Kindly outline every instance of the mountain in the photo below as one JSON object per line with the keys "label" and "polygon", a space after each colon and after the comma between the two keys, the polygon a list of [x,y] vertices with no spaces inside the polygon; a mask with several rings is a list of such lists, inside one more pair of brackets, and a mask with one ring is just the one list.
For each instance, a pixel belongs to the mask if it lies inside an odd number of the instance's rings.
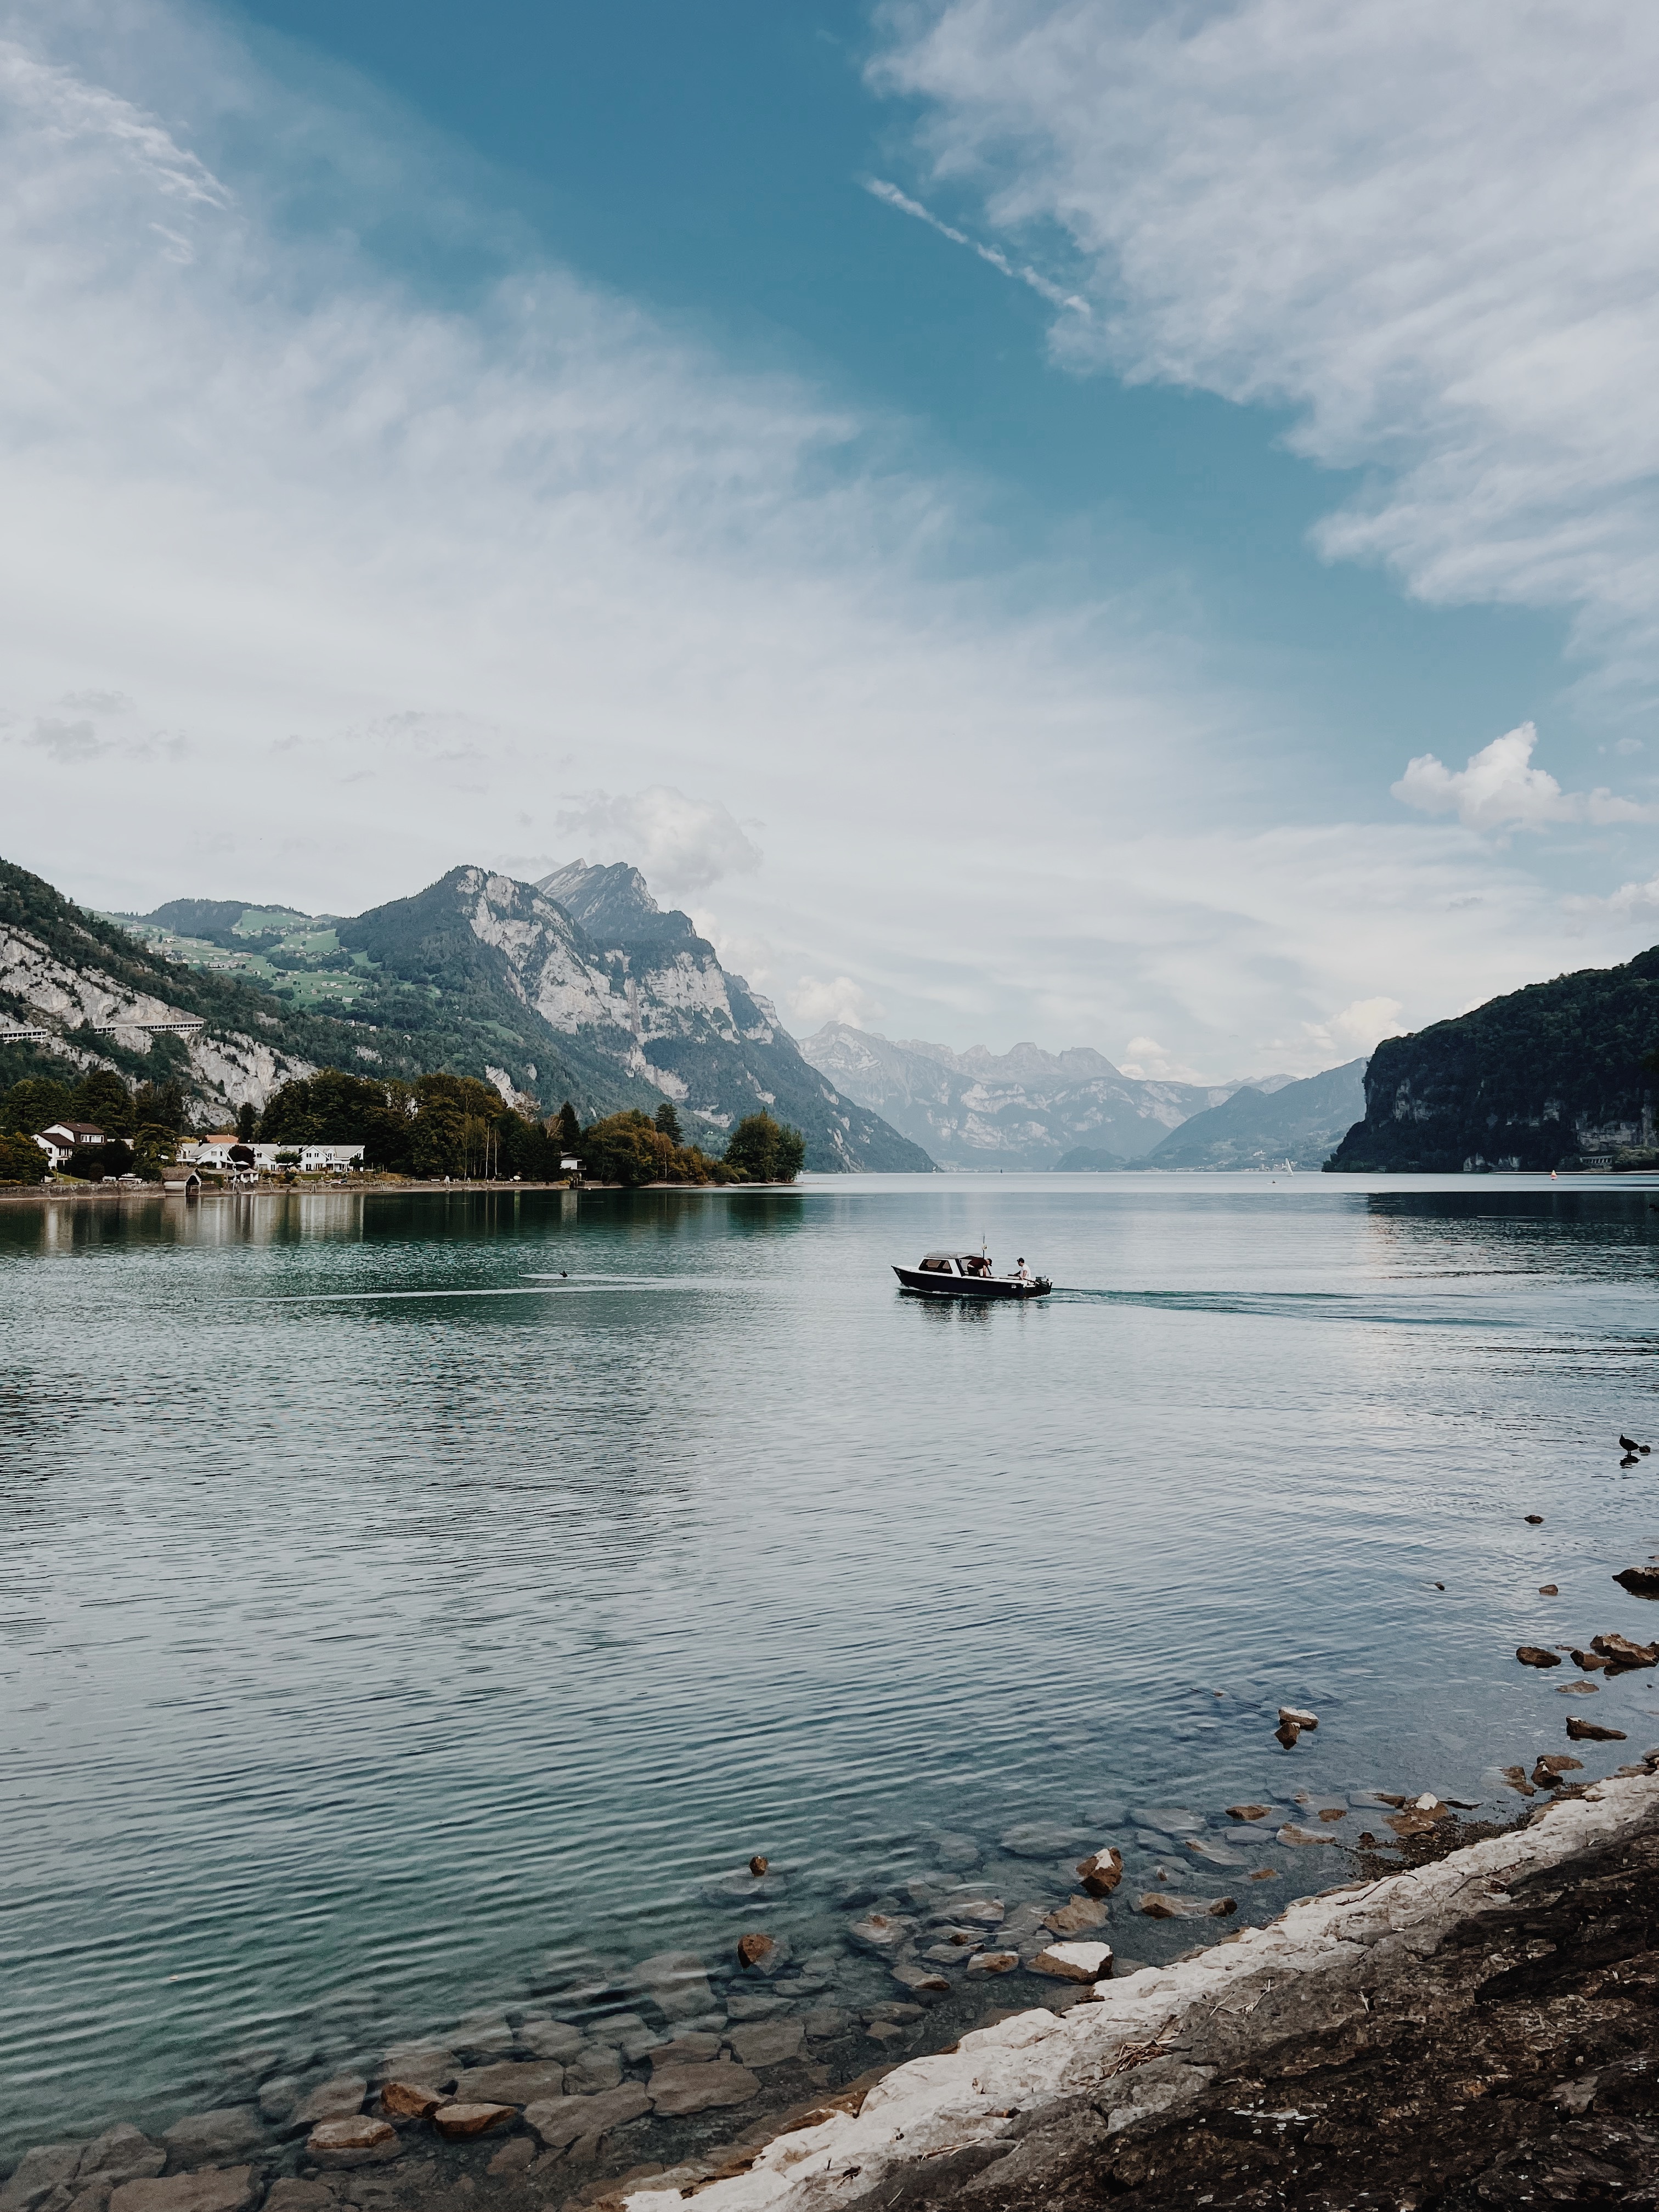
{"label": "mountain", "polygon": [[[420,893],[347,918],[224,901],[175,900],[144,916],[88,916],[22,870],[6,871],[10,898],[0,914],[0,1076],[36,1072],[16,1055],[40,1051],[137,1075],[177,1075],[202,1107],[258,1104],[282,1082],[327,1064],[400,1079],[440,1070],[475,1076],[548,1114],[568,1097],[585,1118],[674,1099],[688,1117],[687,1137],[713,1148],[743,1116],[764,1108],[803,1130],[809,1169],[928,1171],[928,1157],[806,1065],[766,1000],[729,975],[684,915],[659,909],[636,870],[576,866],[559,880],[593,926],[592,931],[545,890],[476,867],[459,867]],[[5,1042],[6,1018],[42,1034]]]}
{"label": "mountain", "polygon": [[1496,999],[1474,1011],[1412,1035],[1383,1040],[1371,1057],[1364,1084],[1365,1115],[1347,1133],[1330,1165],[1337,1171],[1454,1172],[1489,1168],[1546,1171],[1591,1155],[1641,1154],[1655,1147],[1659,1077],[1643,1062],[1659,1045],[1659,951],[1658,946],[1616,968],[1578,970]]}
{"label": "mountain", "polygon": [[[1196,1114],[1133,1164],[1146,1170],[1213,1170],[1266,1169],[1287,1164],[1297,1169],[1321,1169],[1364,1104],[1363,1079],[1367,1062],[1360,1059],[1310,1078],[1286,1082],[1269,1096],[1255,1086],[1244,1085],[1221,1104]],[[1062,1160],[1061,1168],[1083,1163]]]}
{"label": "mountain", "polygon": [[963,1053],[922,1041],[892,1042],[841,1023],[831,1023],[801,1044],[801,1054],[848,1096],[872,1109],[945,1166],[966,1170],[1053,1168],[1083,1147],[1098,1165],[1119,1165],[1149,1154],[1171,1129],[1229,1097],[1238,1085],[1200,1085],[1130,1079],[1091,1048],[1052,1054],[1025,1042],[999,1056],[981,1047]]}

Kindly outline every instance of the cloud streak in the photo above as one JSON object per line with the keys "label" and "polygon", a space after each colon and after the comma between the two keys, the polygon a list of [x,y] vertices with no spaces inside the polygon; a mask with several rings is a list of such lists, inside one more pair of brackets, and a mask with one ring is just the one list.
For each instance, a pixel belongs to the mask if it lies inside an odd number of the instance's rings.
{"label": "cloud streak", "polygon": [[963,247],[1010,280],[1027,285],[1053,306],[1091,319],[1093,314],[1087,301],[1074,293],[1069,293],[1028,264],[1015,264],[999,248],[977,240],[947,222],[888,180],[872,177],[862,179],[863,188],[878,200],[925,224],[952,243]]}

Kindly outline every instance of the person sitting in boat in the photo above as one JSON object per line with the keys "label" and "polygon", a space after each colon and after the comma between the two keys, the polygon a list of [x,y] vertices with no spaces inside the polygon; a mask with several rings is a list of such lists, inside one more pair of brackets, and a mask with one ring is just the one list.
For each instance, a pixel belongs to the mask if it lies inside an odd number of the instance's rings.
{"label": "person sitting in boat", "polygon": [[1015,1280],[1024,1285],[1030,1285],[1033,1279],[1022,1255],[1018,1261],[1014,1276]]}
{"label": "person sitting in boat", "polygon": [[988,1259],[981,1255],[967,1255],[963,1256],[961,1262],[963,1274],[989,1278],[992,1271]]}

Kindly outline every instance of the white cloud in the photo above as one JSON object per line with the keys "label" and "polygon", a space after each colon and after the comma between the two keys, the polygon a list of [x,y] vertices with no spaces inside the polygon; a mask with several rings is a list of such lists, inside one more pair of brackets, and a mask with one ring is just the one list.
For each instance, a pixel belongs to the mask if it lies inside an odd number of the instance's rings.
{"label": "white cloud", "polygon": [[594,793],[580,805],[562,810],[557,817],[558,830],[584,844],[596,862],[628,861],[639,867],[654,890],[672,898],[694,895],[732,873],[753,872],[762,866],[763,856],[728,810],[718,802],[690,799],[676,788],[658,785],[631,794]]}
{"label": "white cloud", "polygon": [[1086,300],[1068,292],[1028,264],[1015,264],[1000,249],[985,245],[945,222],[927,207],[887,180],[872,177],[864,180],[865,189],[882,202],[930,227],[951,242],[964,247],[1012,281],[1024,283],[1052,305],[1090,317],[1091,312]]}
{"label": "white cloud", "polygon": [[1451,771],[1432,753],[1411,759],[1402,777],[1390,787],[1394,798],[1427,814],[1455,813],[1464,826],[1476,830],[1540,830],[1553,823],[1588,823],[1598,825],[1656,819],[1656,809],[1617,797],[1601,787],[1588,793],[1566,793],[1547,771],[1529,765],[1538,734],[1529,721],[1496,739],[1470,757],[1463,770]]}
{"label": "white cloud", "polygon": [[1382,1037],[1405,1033],[1404,1007],[1398,999],[1380,995],[1355,1000],[1325,1022],[1304,1024],[1308,1038],[1322,1050],[1342,1054],[1345,1059],[1370,1054]]}
{"label": "white cloud", "polygon": [[1130,1037],[1126,1050],[1127,1055],[1118,1064],[1122,1073],[1136,1079],[1202,1083],[1208,1079],[1188,1065],[1180,1056],[1169,1051],[1153,1037],[1139,1036]]}
{"label": "white cloud", "polygon": [[1148,9],[1137,0],[940,0],[890,9],[877,82],[927,104],[922,143],[940,186],[975,191],[1003,239],[1020,245],[1060,229],[1087,265],[1095,318],[1061,317],[1054,340],[1065,358],[1293,410],[1290,444],[1320,464],[1372,473],[1319,535],[1329,554],[1385,560],[1424,598],[1448,602],[1491,600],[1573,610],[1583,642],[1653,674],[1659,659],[1659,10],[1610,0],[1516,8],[1504,1],[1235,0],[1234,5]]}
{"label": "white cloud", "polygon": [[826,981],[802,975],[788,999],[795,1034],[805,1035],[830,1023],[842,1023],[864,1030],[884,1018],[884,1008],[871,994],[844,974]]}

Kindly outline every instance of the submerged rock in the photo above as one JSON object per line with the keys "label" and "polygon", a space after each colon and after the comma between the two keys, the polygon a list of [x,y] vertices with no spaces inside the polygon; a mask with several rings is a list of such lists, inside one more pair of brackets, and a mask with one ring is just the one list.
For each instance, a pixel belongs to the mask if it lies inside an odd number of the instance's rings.
{"label": "submerged rock", "polygon": [[1109,1916],[1108,1907],[1097,1896],[1073,1895],[1067,1904],[1047,1913],[1042,1925],[1049,1930],[1063,1937],[1077,1936],[1105,1922]]}
{"label": "submerged rock", "polygon": [[[915,1929],[915,1922],[901,1917],[873,1912],[849,1924],[846,1934],[854,1948],[873,1957],[890,1958],[895,1955],[911,1940]],[[957,1917],[974,1917],[969,1911]]]}
{"label": "submerged rock", "polygon": [[165,2147],[150,2141],[136,2126],[120,2122],[88,2144],[80,2160],[75,2179],[83,2191],[90,2181],[103,2180],[117,2185],[128,2179],[154,2177],[161,2173],[167,2160]]}
{"label": "submerged rock", "polygon": [[1225,1869],[1234,1869],[1243,1863],[1236,1855],[1205,1838],[1186,1838],[1182,1849],[1205,1863]]}
{"label": "submerged rock", "polygon": [[401,2154],[403,2145],[396,2130],[386,2120],[361,2115],[323,2120],[314,2127],[306,2143],[306,2152],[314,2164],[325,2170],[343,2170],[393,2160]]}
{"label": "submerged rock", "polygon": [[110,2212],[240,2212],[252,2201],[257,2192],[253,2167],[246,2165],[161,2178],[133,2179],[117,2187],[110,2200]]}
{"label": "submerged rock", "polygon": [[[671,2021],[694,2018],[714,2008],[715,2000],[702,1958],[690,1952],[665,1952],[645,1960],[631,1971],[629,1985],[641,1990],[661,2013]],[[752,1895],[753,1883],[749,1884],[749,1893]]]}
{"label": "submerged rock", "polygon": [[[452,2085],[459,2070],[459,2061],[447,2047],[432,2043],[410,2042],[393,2046],[386,2052],[380,2071],[382,2079],[394,2077],[443,2088]],[[538,2054],[550,2057],[563,2056],[559,2051]]]}
{"label": "submerged rock", "polygon": [[786,2017],[735,2028],[727,2038],[738,2064],[750,2069],[776,2066],[801,2055],[805,2035],[804,2025],[797,2019]]}
{"label": "submerged rock", "polygon": [[25,2152],[17,2166],[0,2192],[0,2212],[31,2212],[55,2191],[73,2180],[88,2147],[83,2141],[37,2146]]}
{"label": "submerged rock", "polygon": [[939,1864],[945,1869],[964,1872],[978,1866],[982,1859],[980,1847],[974,1836],[959,1832],[941,1836],[934,1847]]}
{"label": "submerged rock", "polygon": [[290,2116],[291,2124],[308,2125],[321,2121],[346,2118],[358,2112],[368,2093],[368,2080],[356,2076],[340,2076],[329,2079],[312,2090],[296,2105]]}
{"label": "submerged rock", "polygon": [[800,2016],[805,2035],[811,2040],[833,2040],[850,2032],[854,2023],[853,2015],[847,2008],[836,2006],[819,2006],[812,2008]]}
{"label": "submerged rock", "polygon": [[988,1950],[970,1955],[966,1966],[969,1975],[988,1975],[999,1977],[1016,1970],[1021,1965],[1018,1952],[1007,1950]]}
{"label": "submerged rock", "polygon": [[761,2084],[756,2075],[742,2066],[727,2062],[653,2069],[649,2089],[650,2104],[660,2116],[683,2116],[714,2108],[741,2106],[758,2094]]}
{"label": "submerged rock", "polygon": [[1277,1838],[1281,1844],[1305,1846],[1334,1844],[1336,1839],[1333,1835],[1306,1830],[1293,1823],[1287,1822],[1277,1831]]}
{"label": "submerged rock", "polygon": [[516,2137],[504,2144],[489,2161],[486,2171],[491,2176],[500,2178],[523,2173],[533,2161],[537,2154],[537,2146],[532,2137]]}
{"label": "submerged rock", "polygon": [[563,2073],[565,2093],[575,2095],[603,2093],[617,2087],[622,2079],[622,2061],[618,2050],[611,2045],[596,2043],[586,2044]]}
{"label": "submerged rock", "polygon": [[459,2025],[450,2039],[458,2051],[486,2056],[504,2055],[514,2047],[514,2037],[509,2024],[498,2013],[487,2013],[470,2015]]}
{"label": "submerged rock", "polygon": [[1267,1820],[1273,1809],[1268,1805],[1241,1804],[1225,1808],[1228,1817],[1237,1821],[1246,1822],[1256,1822]]}
{"label": "submerged rock", "polygon": [[603,2136],[650,2111],[653,2099],[641,2085],[630,2081],[605,2094],[538,2101],[526,2109],[522,2118],[549,2150],[562,2150],[580,2139]]}
{"label": "submerged rock", "polygon": [[428,2086],[397,2080],[385,2083],[380,2093],[380,2104],[386,2112],[399,2118],[428,2118],[441,2105],[451,2100],[443,2092]]}
{"label": "submerged rock", "polygon": [[951,1987],[949,1981],[937,1968],[899,1960],[891,1966],[892,1978],[904,1987],[918,1993],[949,1994]]}
{"label": "submerged rock", "polygon": [[171,2160],[181,2165],[215,2162],[265,2141],[265,2132],[258,2110],[252,2106],[222,2108],[183,2118],[163,2133],[162,2139]]}
{"label": "submerged rock", "polygon": [[581,2033],[574,2025],[545,2017],[532,2017],[521,2021],[518,2033],[518,2045],[542,2060],[566,2060],[574,2057],[584,2041]]}
{"label": "submerged rock", "polygon": [[[456,2080],[453,2101],[466,2103],[508,2103],[521,2106],[543,2098],[563,2094],[566,2069],[557,2061],[504,2062],[462,2071]],[[609,2079],[599,2086],[612,2086]]]}
{"label": "submerged rock", "polygon": [[1137,1909],[1148,1917],[1162,1919],[1200,1917],[1224,1917],[1237,1911],[1236,1900],[1229,1897],[1212,1899],[1188,1897],[1166,1892],[1152,1892],[1142,1894]]}
{"label": "submerged rock", "polygon": [[727,1993],[726,2002],[728,2021],[741,2023],[766,2019],[788,2008],[791,2000],[767,1990],[745,1989],[734,1985]]}
{"label": "submerged rock", "polygon": [[1516,1655],[1518,1662],[1525,1666],[1540,1668],[1548,1668],[1559,1666],[1562,1662],[1559,1654],[1540,1647],[1525,1644],[1516,1648]]}
{"label": "submerged rock", "polygon": [[1527,1798],[1537,1794],[1534,1786],[1527,1778],[1525,1768],[1516,1765],[1502,1767],[1499,1771],[1510,1786]]}
{"label": "submerged rock", "polygon": [[789,1948],[787,1943],[766,1933],[757,1931],[745,1934],[738,1940],[736,1954],[739,1969],[744,1972],[766,1978],[776,1975],[789,1958]]}

